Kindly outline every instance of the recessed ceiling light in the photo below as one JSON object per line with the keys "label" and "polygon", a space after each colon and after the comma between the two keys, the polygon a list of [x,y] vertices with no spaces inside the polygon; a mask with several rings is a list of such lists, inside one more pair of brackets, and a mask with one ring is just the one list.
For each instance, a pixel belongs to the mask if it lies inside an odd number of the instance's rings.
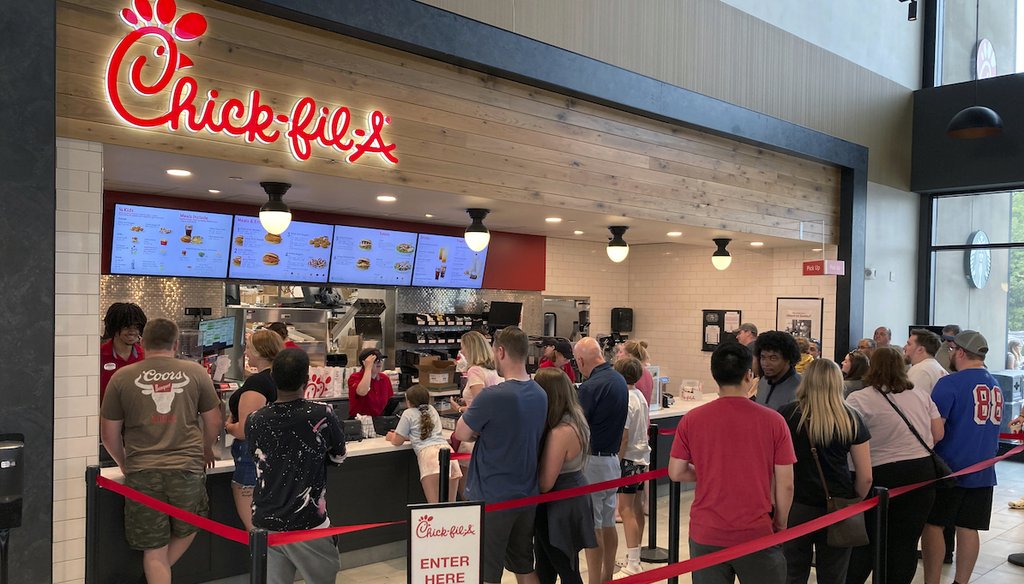
{"label": "recessed ceiling light", "polygon": [[211,194],[220,194],[221,192],[220,190],[214,189],[210,189],[207,191]]}
{"label": "recessed ceiling light", "polygon": [[584,233],[584,231],[578,230],[573,231],[574,235],[583,235]]}
{"label": "recessed ceiling light", "polygon": [[237,176],[230,176],[228,177],[230,180],[234,180],[239,181],[243,180],[243,177]]}
{"label": "recessed ceiling light", "polygon": [[396,197],[392,195],[379,195],[375,198],[380,202],[393,202],[398,201]]}
{"label": "recessed ceiling light", "polygon": [[823,250],[823,248],[812,248],[811,252],[822,252]]}
{"label": "recessed ceiling light", "polygon": [[427,218],[432,218],[435,216],[432,214],[426,213],[425,216]]}
{"label": "recessed ceiling light", "polygon": [[549,217],[545,218],[545,221],[549,223],[558,223],[562,222],[562,218],[560,217]]}
{"label": "recessed ceiling light", "polygon": [[764,242],[757,241],[753,241],[749,243],[751,247],[762,247],[764,246]]}
{"label": "recessed ceiling light", "polygon": [[678,237],[682,236],[682,232],[678,231],[671,231],[666,234],[667,236],[672,237]]}
{"label": "recessed ceiling light", "polygon": [[190,171],[182,169],[167,169],[166,172],[168,175],[178,177],[187,177],[193,175]]}

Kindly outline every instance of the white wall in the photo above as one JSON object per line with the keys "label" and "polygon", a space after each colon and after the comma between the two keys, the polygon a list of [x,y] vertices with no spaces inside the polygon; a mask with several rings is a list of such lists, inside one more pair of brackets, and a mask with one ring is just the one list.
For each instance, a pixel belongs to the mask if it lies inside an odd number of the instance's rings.
{"label": "white wall", "polygon": [[99,293],[102,216],[102,144],[59,138],[57,142],[56,186],[56,253],[54,429],[53,462],[53,583],[83,582],[85,569],[85,466],[98,463],[99,347]]}
{"label": "white wall", "polygon": [[907,3],[894,0],[839,0],[810,2],[806,0],[719,0],[755,17],[911,89],[919,89],[921,79],[924,2],[919,2],[918,20],[914,23],[907,20]]}
{"label": "white wall", "polygon": [[877,278],[865,280],[864,318],[863,323],[864,335],[870,337],[877,326],[887,326],[893,330],[893,344],[904,344],[907,336],[907,327],[912,324],[928,324],[915,322],[915,306],[917,286],[918,231],[919,195],[895,189],[875,183],[869,183],[866,230],[865,267],[877,271]]}

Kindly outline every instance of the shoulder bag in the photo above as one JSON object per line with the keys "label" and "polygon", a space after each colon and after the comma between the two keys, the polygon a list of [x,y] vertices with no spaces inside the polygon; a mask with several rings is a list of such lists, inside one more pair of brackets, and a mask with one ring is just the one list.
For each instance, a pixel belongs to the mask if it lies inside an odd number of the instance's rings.
{"label": "shoulder bag", "polygon": [[910,431],[929,454],[935,469],[936,476],[936,480],[934,484],[936,488],[951,488],[956,486],[957,482],[955,478],[948,476],[954,472],[945,461],[931,448],[904,414],[894,402],[887,395],[876,388],[883,397],[902,419],[906,424]]}
{"label": "shoulder bag", "polygon": [[[863,512],[827,527],[827,545],[836,548],[846,548],[867,545],[869,541]],[[812,445],[811,452],[825,492],[828,514],[860,502],[861,498],[837,498],[830,495],[826,481],[816,448]]]}

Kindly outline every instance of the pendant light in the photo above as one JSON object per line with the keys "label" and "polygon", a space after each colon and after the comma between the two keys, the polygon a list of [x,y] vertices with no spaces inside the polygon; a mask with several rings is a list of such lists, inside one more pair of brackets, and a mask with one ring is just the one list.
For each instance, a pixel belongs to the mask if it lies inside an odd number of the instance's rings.
{"label": "pendant light", "polygon": [[[1003,122],[998,113],[987,107],[979,105],[973,105],[960,111],[952,118],[947,127],[946,132],[949,137],[960,139],[974,139],[990,137],[1001,134],[1003,129]],[[979,30],[980,16],[980,0],[976,0],[976,23],[974,73],[974,103],[977,104],[978,100],[979,69],[977,64],[978,50],[980,46],[980,34]]]}
{"label": "pendant light", "polygon": [[289,207],[282,200],[284,195],[290,188],[292,184],[280,182],[261,182],[260,185],[268,195],[268,201],[260,208],[259,217],[263,227],[269,234],[279,235],[285,231],[290,224],[292,217]]}
{"label": "pendant light", "polygon": [[489,213],[489,209],[472,208],[466,210],[472,221],[465,231],[464,238],[468,247],[475,252],[479,252],[485,249],[489,245],[490,235],[488,229],[483,225],[483,220]]}
{"label": "pendant light", "polygon": [[629,246],[623,238],[624,233],[628,230],[628,226],[610,226],[609,229],[612,235],[612,237],[607,245],[606,250],[608,256],[614,263],[619,263],[625,260],[629,253]]}
{"label": "pendant light", "polygon": [[732,260],[730,252],[727,251],[726,247],[731,242],[731,238],[716,238],[712,240],[716,244],[717,248],[713,254],[711,260],[714,267],[719,270],[726,270],[731,264]]}

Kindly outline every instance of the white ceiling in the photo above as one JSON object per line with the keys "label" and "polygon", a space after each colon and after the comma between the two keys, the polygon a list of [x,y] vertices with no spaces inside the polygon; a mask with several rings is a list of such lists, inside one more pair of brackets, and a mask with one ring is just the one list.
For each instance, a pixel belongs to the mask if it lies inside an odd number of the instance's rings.
{"label": "white ceiling", "polygon": [[[110,145],[104,145],[104,185],[106,189],[129,192],[260,205],[267,200],[259,181],[279,181],[293,184],[283,200],[293,208],[452,226],[468,225],[467,208],[480,207],[492,210],[484,223],[493,230],[558,238],[605,242],[609,239],[608,225],[626,225],[631,227],[624,237],[629,244],[676,243],[713,248],[712,237],[730,237],[735,240],[732,245],[746,245],[751,241],[763,241],[766,248],[793,247],[818,247],[816,243],[701,228],[587,212],[552,211],[543,206],[374,183],[278,168],[265,167],[149,150]],[[185,178],[169,176],[165,171],[172,168],[188,170],[193,174]],[[393,203],[380,203],[375,198],[381,194],[393,194],[398,200]],[[563,220],[559,225],[545,222],[548,216],[560,216]],[[682,231],[681,237],[667,237],[669,231]],[[582,236],[573,235],[574,230],[584,231]],[[220,190],[219,194],[208,193],[209,189]]]}

